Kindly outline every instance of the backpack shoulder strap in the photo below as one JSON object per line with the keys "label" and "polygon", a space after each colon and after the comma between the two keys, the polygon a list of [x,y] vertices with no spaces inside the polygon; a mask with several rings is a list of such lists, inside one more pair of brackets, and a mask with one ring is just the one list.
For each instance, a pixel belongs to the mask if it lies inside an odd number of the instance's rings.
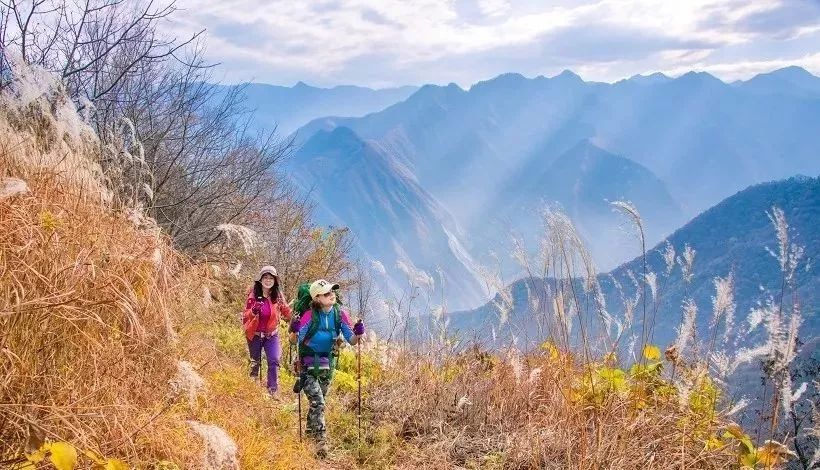
{"label": "backpack shoulder strap", "polygon": [[341,309],[336,306],[334,306],[333,310],[334,310],[335,332],[335,336],[333,337],[338,337],[341,333],[341,314],[340,310]]}
{"label": "backpack shoulder strap", "polygon": [[318,315],[314,308],[311,312],[311,317],[309,326],[302,343],[306,345],[315,334],[319,328],[319,324]]}

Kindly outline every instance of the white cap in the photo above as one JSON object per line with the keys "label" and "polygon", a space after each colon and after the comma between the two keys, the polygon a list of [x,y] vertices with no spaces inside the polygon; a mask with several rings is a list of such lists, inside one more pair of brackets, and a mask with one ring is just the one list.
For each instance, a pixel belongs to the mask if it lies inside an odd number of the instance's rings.
{"label": "white cap", "polygon": [[311,284],[309,289],[310,293],[312,299],[314,299],[319,295],[325,294],[331,291],[340,287],[338,284],[333,284],[323,279],[315,281]]}

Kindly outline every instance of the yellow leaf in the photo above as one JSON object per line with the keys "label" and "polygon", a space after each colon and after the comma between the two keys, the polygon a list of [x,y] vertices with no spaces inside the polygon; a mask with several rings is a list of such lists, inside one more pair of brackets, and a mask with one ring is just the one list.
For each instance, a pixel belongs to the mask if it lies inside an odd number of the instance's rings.
{"label": "yellow leaf", "polygon": [[540,345],[541,349],[545,350],[551,360],[556,360],[559,356],[559,350],[552,341],[547,340]]}
{"label": "yellow leaf", "polygon": [[622,369],[602,367],[597,370],[598,375],[602,380],[603,385],[609,390],[620,392],[628,390],[628,385],[626,379],[626,374]]}
{"label": "yellow leaf", "polygon": [[796,456],[785,445],[776,441],[768,440],[762,447],[758,448],[757,453],[758,461],[766,467],[770,467],[782,464],[789,460],[789,457]]}
{"label": "yellow leaf", "polygon": [[746,435],[743,430],[741,426],[735,423],[730,423],[726,428],[726,430],[729,434],[737,439],[741,439]]}
{"label": "yellow leaf", "polygon": [[104,467],[104,470],[130,470],[129,465],[122,461],[118,459],[109,459]]}
{"label": "yellow leaf", "polygon": [[86,450],[82,453],[91,460],[97,465],[100,466],[105,465],[106,459],[100,454],[92,450]]}
{"label": "yellow leaf", "polygon": [[174,463],[166,460],[164,460],[157,462],[154,466],[154,470],[180,470],[180,467],[178,466]]}
{"label": "yellow leaf", "polygon": [[659,360],[661,356],[661,352],[658,346],[651,345],[648,344],[644,346],[643,353],[644,357],[648,360],[653,361]]}
{"label": "yellow leaf", "polygon": [[749,453],[751,454],[742,455],[739,460],[743,468],[749,468],[754,469],[758,462],[757,456],[753,453]]}
{"label": "yellow leaf", "polygon": [[716,435],[712,435],[705,441],[705,450],[716,450],[721,448],[725,445]]}
{"label": "yellow leaf", "polygon": [[64,442],[56,442],[45,445],[50,451],[50,459],[52,463],[57,470],[72,470],[76,467],[78,460],[78,455],[76,449],[71,444]]}
{"label": "yellow leaf", "polygon": [[45,445],[38,450],[32,453],[26,454],[26,459],[31,463],[37,463],[42,462],[45,458],[46,454]]}

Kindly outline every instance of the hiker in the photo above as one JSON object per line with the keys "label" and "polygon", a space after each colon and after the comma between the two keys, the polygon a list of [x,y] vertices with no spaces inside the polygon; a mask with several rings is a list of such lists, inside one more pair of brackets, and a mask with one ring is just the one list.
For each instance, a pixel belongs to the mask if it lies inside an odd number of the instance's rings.
{"label": "hiker", "polygon": [[309,288],[311,308],[302,313],[298,320],[294,319],[290,327],[290,340],[298,344],[300,376],[294,391],[298,393],[301,388],[309,401],[306,430],[308,435],[318,443],[318,457],[325,457],[328,450],[324,415],[325,399],[335,366],[334,345],[337,350],[341,343],[340,335],[351,345],[357,344],[364,333],[364,325],[360,319],[351,329],[349,314],[337,303],[336,291],[340,286],[321,279],[312,283]]}
{"label": "hiker", "polygon": [[274,397],[278,390],[278,368],[280,363],[281,353],[278,331],[279,320],[289,322],[291,318],[291,309],[287,304],[280,289],[279,279],[275,267],[267,265],[261,268],[253,285],[249,290],[243,315],[243,328],[247,339],[250,358],[250,377],[259,377],[262,350],[264,349],[267,362],[267,389],[269,396]]}

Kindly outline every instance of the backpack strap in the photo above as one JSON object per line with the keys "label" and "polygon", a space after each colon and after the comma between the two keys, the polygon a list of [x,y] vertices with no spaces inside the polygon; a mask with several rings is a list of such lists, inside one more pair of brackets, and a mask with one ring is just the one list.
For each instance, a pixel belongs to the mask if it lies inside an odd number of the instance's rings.
{"label": "backpack strap", "polygon": [[309,326],[307,331],[301,343],[306,347],[310,340],[315,334],[318,329],[318,317],[317,313],[314,308],[311,312],[311,318]]}

